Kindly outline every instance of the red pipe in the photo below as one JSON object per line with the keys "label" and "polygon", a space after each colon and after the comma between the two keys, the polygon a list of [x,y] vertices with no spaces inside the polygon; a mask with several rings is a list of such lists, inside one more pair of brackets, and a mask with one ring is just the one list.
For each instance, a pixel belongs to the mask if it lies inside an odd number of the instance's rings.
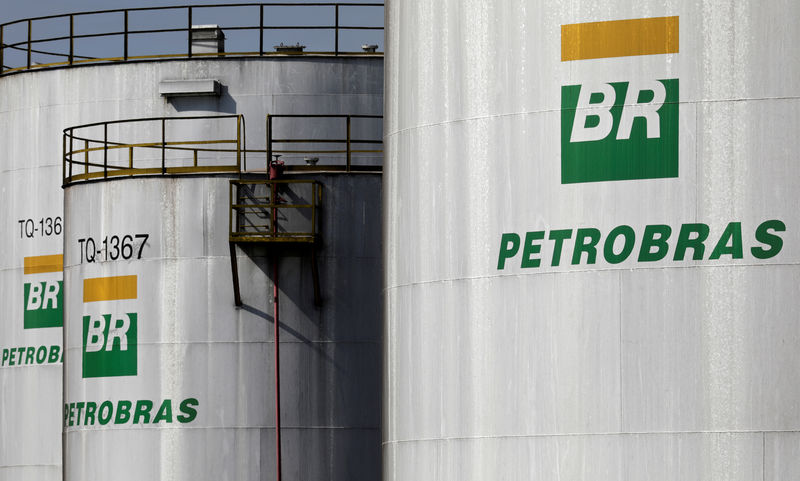
{"label": "red pipe", "polygon": [[275,346],[274,350],[275,378],[275,413],[276,435],[276,459],[277,481],[281,481],[281,453],[280,422],[280,373],[279,350],[279,311],[278,262],[278,256],[273,255],[272,259],[273,267],[274,325],[274,338]]}
{"label": "red pipe", "polygon": [[[275,418],[276,440],[276,480],[281,481],[282,476],[281,461],[280,418],[280,371],[279,348],[279,274],[278,265],[279,257],[273,253],[272,259],[273,271],[274,340],[275,392]],[[278,197],[277,192],[278,184],[271,181],[270,186],[271,202],[272,206],[271,211],[271,219],[270,226],[273,236],[277,233],[277,206]],[[279,155],[273,159],[268,159],[269,165],[269,179],[274,180],[278,179],[282,173],[283,163],[278,160]]]}

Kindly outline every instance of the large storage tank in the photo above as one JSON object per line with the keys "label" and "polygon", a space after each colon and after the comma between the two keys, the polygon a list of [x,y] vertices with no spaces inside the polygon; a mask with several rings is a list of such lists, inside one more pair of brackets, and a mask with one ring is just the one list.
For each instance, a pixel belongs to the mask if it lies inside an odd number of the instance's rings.
{"label": "large storage tank", "polygon": [[2,288],[0,312],[0,480],[61,480],[60,416],[58,407],[62,389],[61,363],[63,294],[62,273],[63,224],[61,183],[60,148],[58,123],[61,118],[61,108],[43,104],[47,88],[30,78],[27,83],[0,77],[0,192],[5,205],[0,214],[3,235],[0,241],[0,284]]}
{"label": "large storage tank", "polygon": [[799,195],[800,59],[792,50],[800,41],[800,3],[713,1],[488,2],[391,0],[387,5],[385,248],[386,294],[384,421],[384,480],[642,480],[786,480],[800,477],[800,393],[796,375],[800,361],[800,238]]}
{"label": "large storage tank", "polygon": [[[65,256],[66,312],[65,480],[209,479],[274,480],[276,468],[273,284],[279,284],[281,445],[282,473],[288,479],[374,479],[380,475],[379,433],[380,335],[380,226],[379,220],[380,175],[313,175],[322,188],[322,198],[317,210],[323,243],[318,259],[322,305],[315,309],[310,257],[307,253],[279,254],[259,246],[236,250],[243,307],[235,307],[228,239],[230,176],[132,179],[68,186],[65,199],[66,237],[73,245]],[[280,191],[283,196],[312,203],[314,193],[306,183],[289,183]],[[119,261],[105,261],[115,253],[110,240],[113,235],[120,244]],[[127,242],[129,259],[122,259]]]}
{"label": "large storage tank", "polygon": [[[297,253],[252,247],[235,250],[243,307],[235,307],[230,245],[231,184],[240,174],[209,174],[201,177],[141,178],[110,178],[65,187],[65,328],[65,479],[270,479],[276,471],[273,310],[274,262],[279,262],[281,343],[282,469],[291,478],[371,479],[379,475],[380,295],[380,174],[328,174],[328,178],[310,177],[323,185],[318,214],[321,306],[315,307],[310,252]],[[353,67],[365,67],[369,72],[354,87],[350,75],[330,74],[328,62],[293,62],[290,67],[301,78],[320,78],[320,84],[305,84],[312,91],[323,91],[333,77],[346,95],[356,88],[361,100],[349,106],[355,111],[381,105],[381,62],[352,58]],[[194,148],[209,142],[236,138],[237,126],[208,119],[166,120],[167,141]],[[222,80],[235,102],[270,113],[271,94],[239,98],[237,90],[251,88],[254,79],[270,76],[247,70],[248,62],[226,61],[217,74],[245,71],[237,81]],[[160,121],[140,131],[136,123],[112,125],[94,132],[114,132],[113,142],[134,145],[161,141]],[[130,153],[134,168],[147,169],[161,165],[160,148]],[[317,193],[288,187],[278,192],[286,201],[310,206]],[[343,122],[311,133],[305,139],[345,138]],[[167,153],[167,164],[192,172],[192,154],[179,150],[177,158]],[[293,100],[293,111],[326,113],[314,100],[304,105],[302,96]],[[226,158],[203,159],[202,150],[198,165],[221,169]],[[109,155],[109,164],[129,161],[128,147]],[[249,62],[256,70],[287,66],[287,62]],[[345,99],[334,99],[333,105],[349,105]],[[266,180],[262,167],[255,179]],[[190,122],[170,131],[170,125]],[[275,89],[270,83],[257,88]],[[89,164],[103,165],[90,157]]]}
{"label": "large storage tank", "polygon": [[[294,19],[321,18],[308,45],[317,52],[275,51],[266,24],[279,24],[273,33],[295,24],[282,22],[274,11],[293,7],[251,4],[209,19],[209,7],[131,10],[60,17],[0,26],[0,102],[2,193],[7,203],[2,272],[7,297],[0,326],[0,349],[9,354],[0,368],[0,479],[56,480],[62,479],[272,479],[276,470],[272,258],[280,259],[282,456],[284,476],[339,479],[373,479],[379,475],[380,297],[380,153],[354,156],[350,172],[322,173],[336,156],[321,153],[318,168],[305,166],[302,157],[285,155],[288,164],[303,164],[295,177],[316,181],[324,194],[319,201],[316,261],[321,304],[315,307],[309,250],[281,252],[259,245],[235,248],[243,306],[235,307],[229,242],[230,179],[265,179],[267,114],[382,114],[383,54],[360,49],[371,41],[352,35],[353,7],[325,4],[301,7]],[[194,168],[191,150],[168,149],[167,162],[178,161],[178,177],[164,176],[88,177],[61,190],[62,178],[101,168],[105,162],[143,161],[161,175],[162,141],[191,139],[199,144],[223,137],[249,153],[201,154],[199,160],[213,166],[206,172]],[[274,138],[295,135],[324,141],[345,137],[345,117],[333,119],[288,118],[274,128]],[[66,322],[62,397],[62,330],[40,314],[30,330],[23,306],[63,310]],[[348,139],[380,139],[381,120],[347,118]],[[108,154],[94,144],[79,156],[90,163],[65,167],[61,152],[83,150],[85,139],[107,140]],[[127,347],[137,354],[121,361],[90,355],[122,348],[132,327],[136,333]],[[141,40],[178,17],[171,41]],[[70,139],[62,136],[65,128],[97,122]],[[101,36],[98,54],[81,50],[96,34]],[[226,31],[208,22],[233,23],[238,19],[245,29]],[[291,201],[309,198],[309,192],[288,190],[282,194]],[[229,115],[226,119],[170,120],[176,117]],[[92,21],[114,15],[99,31]],[[126,122],[137,118],[158,118],[157,122]],[[75,35],[74,41],[40,39]],[[62,284],[62,259],[69,282]],[[238,161],[219,169],[233,155]],[[322,41],[315,32],[328,29]],[[123,413],[130,400],[130,419]]]}

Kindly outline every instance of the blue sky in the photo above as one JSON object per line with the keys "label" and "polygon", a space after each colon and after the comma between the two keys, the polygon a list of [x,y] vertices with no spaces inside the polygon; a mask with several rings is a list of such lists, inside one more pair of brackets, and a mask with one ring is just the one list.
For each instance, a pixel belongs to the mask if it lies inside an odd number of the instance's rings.
{"label": "blue sky", "polygon": [[[28,0],[0,0],[0,23],[26,18],[51,15],[98,10],[159,6],[217,4],[250,3],[260,3],[258,2],[214,0],[175,0],[169,1],[155,0]],[[318,0],[294,0],[294,3],[326,3]],[[380,1],[348,0],[347,3],[381,3]]]}
{"label": "blue sky", "polygon": [[[245,3],[251,6],[254,2],[215,0],[70,0],[0,0],[0,24],[35,17],[102,10],[162,6],[174,6]],[[265,10],[265,24],[285,26],[333,26],[335,17],[333,7],[270,7]],[[306,45],[309,51],[333,50],[334,36],[331,30],[297,30],[285,29],[264,32],[265,51],[280,43]],[[185,53],[187,35],[183,32],[131,35],[129,39],[129,55]],[[193,24],[217,24],[221,26],[257,26],[259,21],[258,7],[203,8],[193,9]],[[137,12],[129,14],[129,29],[156,29],[185,28],[188,21],[186,9]],[[89,57],[114,57],[122,55],[123,35],[108,37],[79,39],[74,43],[75,54]],[[75,34],[121,32],[124,26],[122,13],[75,17]],[[365,26],[379,26],[383,24],[383,8],[341,7],[340,12],[340,25]],[[340,32],[340,50],[359,50],[362,44],[377,44],[383,49],[383,31],[352,30]],[[250,52],[258,50],[258,32],[254,30],[227,30],[226,35],[226,52]],[[36,21],[33,27],[33,39],[41,39],[66,35],[69,30],[68,16],[60,19]],[[24,41],[28,38],[26,22],[4,27],[4,40],[5,44]],[[5,49],[4,65],[15,67],[26,61],[26,51]],[[68,52],[69,44],[65,41],[33,44],[35,49],[51,52]],[[33,62],[45,63],[63,60],[62,57],[33,54]],[[352,0],[347,3],[380,3],[361,0]],[[315,2],[307,0],[293,2],[298,4]]]}

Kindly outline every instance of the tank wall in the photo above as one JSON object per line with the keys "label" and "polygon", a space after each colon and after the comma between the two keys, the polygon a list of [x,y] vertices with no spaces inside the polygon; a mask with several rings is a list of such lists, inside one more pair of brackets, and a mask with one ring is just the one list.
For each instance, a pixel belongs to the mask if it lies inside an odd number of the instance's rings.
{"label": "tank wall", "polygon": [[[799,439],[797,384],[790,381],[798,361],[797,287],[800,276],[800,220],[797,213],[800,171],[796,163],[798,116],[797,60],[786,48],[798,42],[798,6],[786,2],[767,6],[754,2],[511,2],[507,3],[390,1],[387,8],[385,219],[386,298],[384,420],[384,480],[441,479],[707,479],[785,479],[799,474],[790,454]],[[570,155],[588,157],[575,176],[589,171],[613,177],[616,167],[593,168],[611,148],[622,159],[625,146],[571,152],[575,88],[644,84],[658,80],[670,97],[659,116],[673,115],[660,131],[670,144],[633,154],[635,161],[659,161],[669,148],[677,170],[658,177],[627,171],[627,178],[575,179],[565,169]],[[679,51],[672,53],[562,61],[562,25],[668,16],[679,17]],[[708,228],[703,253],[676,254],[681,233]],[[653,245],[642,254],[645,232],[670,229],[663,257]],[[593,254],[576,248],[578,237],[590,244],[595,235]],[[762,242],[767,232],[779,239],[774,249]],[[646,137],[641,118],[631,135]],[[617,126],[623,105],[611,114]]]}
{"label": "tank wall", "polygon": [[[275,471],[272,257],[262,246],[237,249],[243,307],[234,306],[228,238],[228,178],[129,179],[68,187],[65,198],[67,220],[65,270],[68,288],[66,303],[66,392],[65,405],[66,479],[139,479],[157,477],[173,479],[271,479]],[[330,176],[321,179],[324,187],[321,227],[325,241],[319,259],[323,306],[314,308],[310,256],[298,254],[279,258],[281,353],[282,459],[284,477],[371,480],[380,474],[379,434],[380,424],[380,249],[380,176],[367,175],[358,177]],[[112,234],[133,236],[133,258],[116,260],[88,262],[78,239],[100,239]],[[136,292],[124,299],[87,302],[88,279],[135,276]],[[105,315],[126,328],[127,352],[118,345],[92,351],[91,323]],[[95,351],[121,356],[134,352],[134,359],[93,360]],[[134,417],[136,406],[152,407],[147,416]],[[125,401],[131,402],[131,416],[124,415]],[[143,248],[135,235],[148,235]],[[92,416],[86,408],[90,402],[98,409]],[[171,406],[172,418],[166,416],[165,402]],[[104,463],[91,462],[94,455],[102,458]]]}
{"label": "tank wall", "polygon": [[[24,73],[0,78],[0,187],[6,206],[2,214],[5,234],[0,249],[0,273],[4,287],[3,320],[0,326],[0,353],[9,353],[5,362],[0,361],[0,384],[4,386],[0,395],[0,479],[61,480],[61,355],[62,335],[58,327],[24,329],[24,315],[28,299],[24,291],[25,284],[46,286],[61,280],[60,271],[24,274],[24,258],[63,254],[64,236],[52,230],[57,219],[61,229],[65,229],[61,183],[62,130],[67,127],[93,122],[132,118],[188,115],[245,114],[249,148],[264,148],[264,118],[267,113],[355,114],[380,114],[382,107],[382,59],[341,59],[276,59],[172,61],[110,65]],[[213,78],[223,85],[220,98],[186,97],[167,100],[157,93],[161,80]],[[189,133],[198,138],[218,138],[218,126],[209,121],[199,127],[178,126],[168,134],[178,136]],[[137,134],[151,141],[160,137],[159,127],[139,130]],[[48,353],[40,365],[38,354],[43,345]],[[236,129],[227,129],[224,136],[233,138]],[[259,168],[257,156],[248,167]],[[111,128],[110,135],[124,133]],[[137,160],[147,155],[137,151]]]}

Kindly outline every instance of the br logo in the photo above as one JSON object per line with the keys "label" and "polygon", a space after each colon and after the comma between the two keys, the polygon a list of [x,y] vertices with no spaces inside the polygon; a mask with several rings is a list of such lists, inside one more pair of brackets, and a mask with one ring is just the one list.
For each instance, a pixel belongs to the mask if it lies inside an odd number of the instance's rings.
{"label": "br logo", "polygon": [[[626,82],[586,82],[581,84],[561,86],[561,184],[588,182],[678,177],[678,165],[679,79],[646,79]],[[562,61],[601,59],[612,57],[678,53],[678,17],[662,17],[656,18],[562,25]]]}
{"label": "br logo", "polygon": [[83,378],[95,377],[128,376],[137,374],[137,313],[127,313],[120,316],[106,314],[99,316],[93,316],[87,315],[83,317]]}
{"label": "br logo", "polygon": [[[138,372],[138,314],[134,312],[120,313],[120,309],[111,308],[117,313],[89,314],[83,315],[82,330],[82,378],[125,376],[135,376]],[[137,275],[84,279],[84,303],[107,301],[118,301],[137,298]]]}
{"label": "br logo", "polygon": [[[24,329],[63,327],[63,284],[61,280],[54,279],[51,277],[61,277],[64,258],[60,255],[24,257],[24,273],[26,280],[32,278],[31,282],[25,282],[23,286],[23,319]],[[46,280],[36,279],[43,274],[51,278]]]}

